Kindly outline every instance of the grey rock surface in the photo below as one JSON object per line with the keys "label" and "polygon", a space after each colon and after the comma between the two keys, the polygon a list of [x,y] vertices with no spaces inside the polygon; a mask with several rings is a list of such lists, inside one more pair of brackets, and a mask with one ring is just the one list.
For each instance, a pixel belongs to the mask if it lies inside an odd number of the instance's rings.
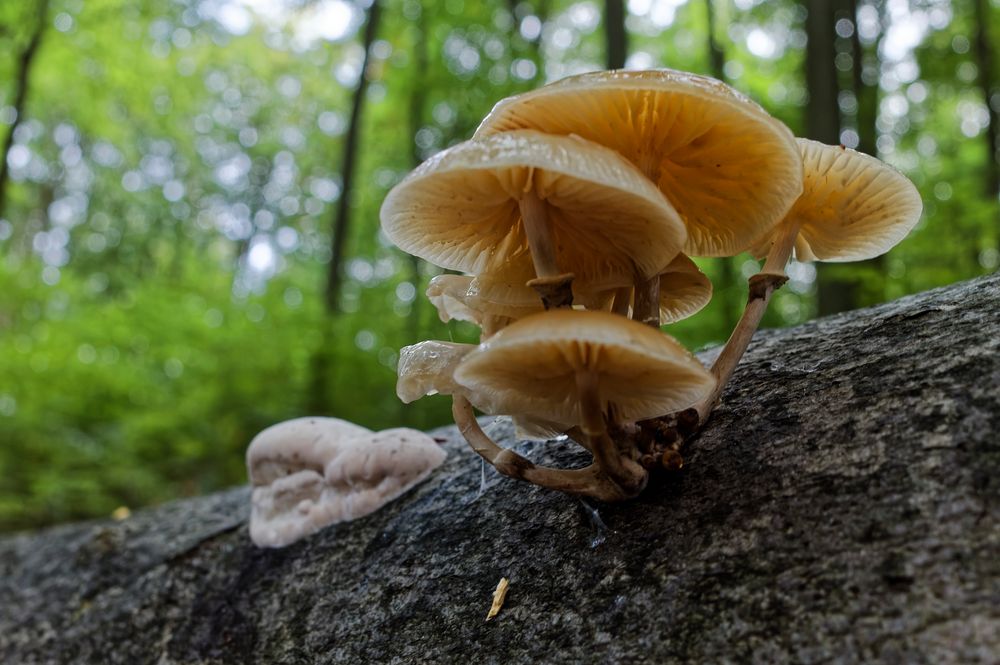
{"label": "grey rock surface", "polygon": [[[995,275],[789,329],[760,333],[706,430],[691,443],[683,472],[657,478],[637,501],[598,507],[607,530],[599,530],[580,501],[488,473],[451,427],[440,430],[450,458],[428,481],[373,516],[329,528],[282,551],[256,549],[247,537],[248,489],[242,488],[139,512],[126,520],[78,524],[0,539],[0,663],[660,663],[687,662],[836,663],[1000,663],[1000,278]],[[537,462],[571,464],[585,461],[568,443],[520,444],[517,449]],[[511,580],[506,602],[496,620],[484,622],[493,590],[503,575]],[[511,441],[511,427],[502,421],[488,428],[496,438]]]}

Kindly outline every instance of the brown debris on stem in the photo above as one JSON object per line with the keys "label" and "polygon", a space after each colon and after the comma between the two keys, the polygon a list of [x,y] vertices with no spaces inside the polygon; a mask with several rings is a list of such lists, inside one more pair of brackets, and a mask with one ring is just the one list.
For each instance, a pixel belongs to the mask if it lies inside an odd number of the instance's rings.
{"label": "brown debris on stem", "polygon": [[527,285],[537,292],[546,310],[565,308],[571,308],[573,303],[572,285],[574,278],[572,272],[545,277],[539,277],[528,281]]}

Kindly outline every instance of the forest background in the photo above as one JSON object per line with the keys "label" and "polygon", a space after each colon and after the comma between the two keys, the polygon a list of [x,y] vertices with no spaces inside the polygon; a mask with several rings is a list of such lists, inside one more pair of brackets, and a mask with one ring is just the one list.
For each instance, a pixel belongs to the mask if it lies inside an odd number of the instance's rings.
{"label": "forest background", "polygon": [[[244,481],[243,451],[254,433],[275,422],[308,414],[335,414],[374,428],[404,425],[425,429],[449,421],[450,400],[436,396],[404,407],[394,393],[398,348],[425,338],[474,341],[476,331],[462,323],[441,324],[422,292],[439,269],[394,250],[379,232],[378,209],[387,191],[421,160],[469,136],[497,100],[570,74],[604,68],[670,67],[716,76],[748,94],[800,135],[857,148],[893,163],[916,183],[926,204],[923,219],[906,240],[885,257],[855,265],[791,264],[791,283],[777,294],[764,325],[787,325],[991,272],[1000,265],[1000,94],[996,40],[1000,32],[1000,3],[995,0],[628,0],[358,0],[2,0],[0,15],[0,531],[38,526],[209,491]],[[698,261],[714,283],[716,296],[704,312],[666,329],[693,350],[724,341],[743,308],[746,278],[758,265],[746,256]]]}

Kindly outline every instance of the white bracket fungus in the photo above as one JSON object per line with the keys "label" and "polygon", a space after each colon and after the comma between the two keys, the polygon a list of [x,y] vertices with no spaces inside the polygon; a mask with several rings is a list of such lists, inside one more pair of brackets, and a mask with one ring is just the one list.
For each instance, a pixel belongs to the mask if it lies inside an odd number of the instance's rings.
{"label": "white bracket fungus", "polygon": [[253,487],[250,532],[253,542],[260,547],[284,547],[328,525],[368,515],[422,481],[445,460],[445,452],[430,436],[416,430],[400,428],[375,433],[343,420],[317,417],[296,419],[272,426],[256,436],[247,450],[248,473]]}

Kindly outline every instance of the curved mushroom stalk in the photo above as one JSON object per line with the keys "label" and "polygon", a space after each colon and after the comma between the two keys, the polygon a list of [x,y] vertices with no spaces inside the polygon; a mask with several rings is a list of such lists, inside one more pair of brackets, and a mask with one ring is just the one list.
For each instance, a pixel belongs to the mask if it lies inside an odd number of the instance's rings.
{"label": "curved mushroom stalk", "polygon": [[546,310],[572,307],[573,302],[572,283],[574,275],[570,273],[562,273],[557,266],[554,239],[547,212],[547,204],[533,190],[527,190],[519,202],[519,209],[531,256],[537,277],[527,282],[539,295]]}
{"label": "curved mushroom stalk", "polygon": [[763,268],[749,279],[749,289],[748,300],[743,313],[721,353],[711,368],[711,372],[716,379],[716,384],[712,392],[703,400],[696,405],[699,423],[706,422],[711,411],[718,400],[745,352],[765,313],[773,292],[787,281],[785,267],[791,255],[800,225],[797,221],[790,220],[781,225],[772,244]]}
{"label": "curved mushroom stalk", "polygon": [[608,502],[625,500],[636,496],[645,486],[644,482],[633,492],[627,491],[608,477],[596,463],[580,469],[558,469],[536,465],[513,450],[500,447],[483,431],[475,417],[472,406],[463,396],[455,394],[453,398],[453,416],[460,432],[475,452],[498,470],[501,474],[537,485],[575,495],[587,496]]}
{"label": "curved mushroom stalk", "polygon": [[787,280],[784,269],[794,247],[799,257],[805,260],[853,261],[873,258],[886,252],[902,239],[919,220],[922,206],[918,191],[907,178],[876,158],[838,146],[831,146],[806,139],[796,139],[802,159],[804,182],[803,191],[774,232],[761,237],[749,248],[756,256],[767,255],[767,259],[760,273],[750,278],[750,295],[744,314],[712,370],[719,381],[714,394],[697,406],[701,420],[705,420],[747,347],[774,290]]}

